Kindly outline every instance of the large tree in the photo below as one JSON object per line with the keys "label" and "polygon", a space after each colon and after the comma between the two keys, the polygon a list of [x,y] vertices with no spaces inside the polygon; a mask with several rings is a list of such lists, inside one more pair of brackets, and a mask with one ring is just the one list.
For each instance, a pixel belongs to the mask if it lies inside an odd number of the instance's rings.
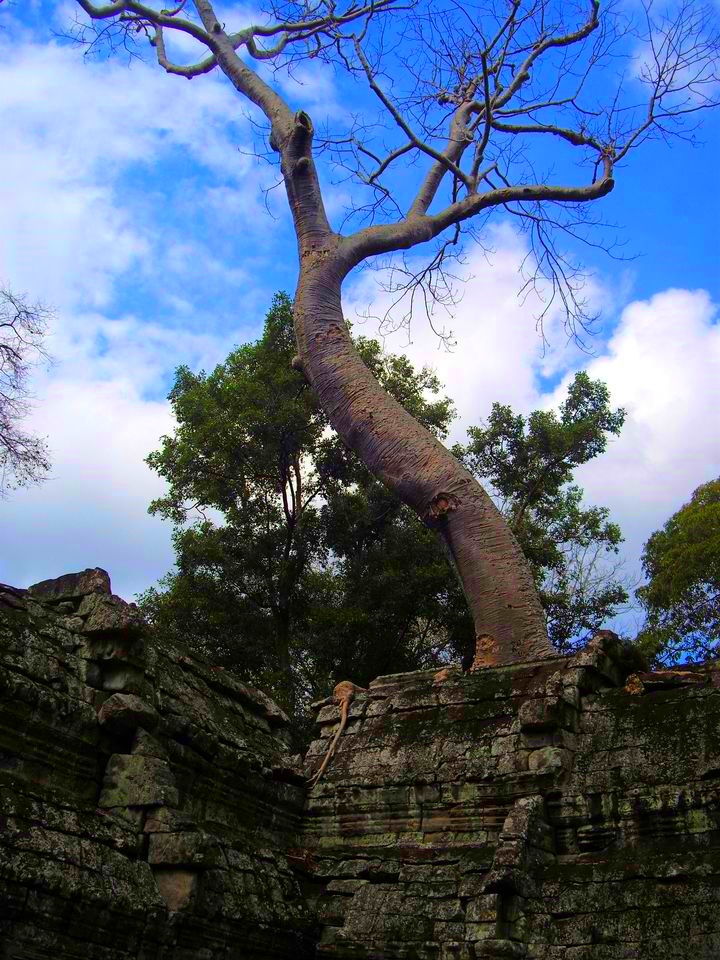
{"label": "large tree", "polygon": [[[269,691],[302,719],[304,704],[323,695],[349,673],[362,685],[380,674],[415,669],[473,654],[473,624],[439,541],[387,487],[379,482],[327,427],[327,420],[303,377],[290,367],[294,346],[291,300],[282,294],[275,298],[260,339],[235,350],[208,375],[179,367],[170,397],[178,427],[147,460],[168,482],[168,492],[149,509],[175,522],[176,569],[142,597],[143,606],[160,636],[179,640]],[[626,598],[621,583],[586,560],[613,553],[621,535],[605,508],[583,506],[581,490],[571,482],[574,468],[604,451],[607,437],[619,433],[624,414],[610,409],[607,387],[578,373],[559,412],[535,411],[527,419],[496,403],[485,426],[470,429],[470,443],[453,451],[492,493],[523,548],[539,588],[553,646],[562,651],[586,638]],[[444,439],[453,409],[430,370],[415,370],[405,357],[384,353],[376,340],[358,337],[355,345],[381,384],[432,433]]]}
{"label": "large tree", "polygon": [[648,582],[636,592],[647,614],[647,619],[637,641],[656,662],[667,665],[685,661],[700,661],[717,655],[720,638],[720,478],[697,487],[688,503],[681,507],[645,544],[641,561]]}
{"label": "large tree", "polygon": [[[505,211],[529,229],[536,243],[536,266],[572,310],[576,287],[563,254],[552,242],[553,228],[578,229],[586,206],[609,194],[630,152],[648,138],[680,132],[717,98],[717,38],[709,33],[712,10],[695,0],[680,0],[669,16],[654,15],[651,1],[645,0],[637,30],[623,19],[622,7],[596,0],[468,0],[315,0],[260,3],[259,20],[234,27],[227,22],[246,8],[226,3],[220,13],[209,0],[180,0],[171,6],[126,0],[101,4],[77,0],[99,37],[124,41],[147,37],[165,71],[189,79],[220,69],[244,101],[254,105],[266,122],[270,147],[277,153],[298,242],[299,278],[294,303],[298,361],[335,430],[368,467],[445,540],[471,610],[479,645],[487,664],[544,655],[551,651],[539,598],[521,549],[487,494],[462,465],[379,384],[355,349],[342,313],[341,287],[350,272],[368,260],[439,241],[423,267],[408,266],[411,281],[437,293],[435,269],[468,228],[481,225],[490,211]],[[379,109],[379,118],[367,101],[349,111],[349,127],[319,140],[310,117],[283,93],[282,69],[305,58],[330,61],[366,90]],[[330,223],[318,170],[318,147],[328,147],[368,192],[348,233],[342,233]],[[173,31],[200,45],[205,54],[195,63],[172,62],[166,37]]]}

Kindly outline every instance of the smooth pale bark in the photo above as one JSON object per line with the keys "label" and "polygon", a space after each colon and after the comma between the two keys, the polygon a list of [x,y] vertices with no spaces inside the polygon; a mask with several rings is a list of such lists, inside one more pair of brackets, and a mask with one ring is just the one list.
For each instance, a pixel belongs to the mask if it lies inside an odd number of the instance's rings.
{"label": "smooth pale bark", "polygon": [[[414,217],[391,227],[369,228],[349,238],[334,234],[327,219],[312,152],[312,123],[303,112],[274,122],[271,142],[278,151],[298,242],[300,276],[295,298],[294,314],[300,365],[334,428],[365,465],[441,536],[462,585],[474,622],[477,641],[476,665],[496,665],[552,655],[543,612],[527,562],[508,525],[480,485],[444,447],[380,386],[354,349],[342,314],[341,285],[350,271],[370,255],[411,247],[437,236],[446,226],[444,213]],[[474,216],[487,200],[471,196],[457,205],[458,220]],[[545,195],[546,187],[538,187],[538,199]],[[561,187],[559,197],[574,192]]]}
{"label": "smooth pale bark", "polygon": [[[477,640],[476,665],[490,665],[534,659],[552,654],[542,610],[527,562],[510,529],[486,493],[463,466],[397,402],[383,390],[354,349],[342,313],[341,286],[348,273],[363,260],[384,250],[407,248],[429,239],[444,229],[444,216],[416,217],[390,228],[370,228],[349,238],[334,234],[327,219],[312,152],[312,125],[309,117],[300,111],[289,123],[276,121],[270,141],[280,154],[282,171],[298,240],[300,271],[294,310],[299,362],[336,432],[373,472],[442,537],[462,585],[474,622]],[[461,218],[473,216],[482,199],[470,198],[462,207]]]}
{"label": "smooth pale bark", "polygon": [[301,273],[295,300],[295,322],[301,366],[336,431],[372,472],[388,486],[443,538],[463,587],[474,620],[481,664],[491,665],[551,655],[544,616],[527,563],[509,527],[483,489],[449,451],[382,389],[353,347],[341,308],[341,283],[353,263],[343,238],[333,237],[321,247],[315,243],[301,251]]}

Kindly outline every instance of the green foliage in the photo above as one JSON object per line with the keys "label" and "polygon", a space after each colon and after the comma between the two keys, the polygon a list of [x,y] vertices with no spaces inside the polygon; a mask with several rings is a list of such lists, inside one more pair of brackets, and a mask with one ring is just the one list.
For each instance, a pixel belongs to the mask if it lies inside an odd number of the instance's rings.
{"label": "green foliage", "polygon": [[[167,495],[151,503],[150,511],[173,521],[176,568],[140,600],[160,634],[188,645],[271,693],[302,722],[306,702],[325,695],[340,678],[364,685],[378,675],[427,667],[470,652],[474,646],[473,624],[460,588],[437,538],[339,442],[302,375],[290,366],[295,347],[290,299],[282,294],[275,297],[260,341],[236,349],[208,375],[179,367],[170,397],[178,428],[147,461],[168,483]],[[607,433],[618,433],[624,414],[610,411],[605,387],[580,374],[559,414],[536,411],[527,420],[496,404],[487,425],[470,431],[470,445],[455,450],[482,481],[490,481],[534,567],[558,646],[595,627],[625,596],[614,580],[595,574],[573,558],[616,548],[621,534],[602,507],[583,508],[580,489],[569,483],[573,468],[603,451]],[[437,437],[445,438],[454,412],[436,376],[427,369],[415,370],[405,357],[385,354],[377,341],[356,338],[357,350],[385,388]]]}
{"label": "green foliage", "polygon": [[[373,477],[328,428],[327,420],[301,375],[291,367],[294,344],[291,302],[284,294],[276,296],[260,341],[238,348],[210,374],[194,374],[181,366],[170,396],[178,428],[147,461],[169,484],[168,493],[149,509],[175,523],[174,542],[177,568],[140,599],[161,634],[188,642],[213,661],[231,667],[250,681],[269,690],[288,708],[299,714],[306,700],[325,695],[337,680],[348,677],[361,684],[384,672],[413,669],[437,659],[442,617],[449,606],[462,602],[444,556],[433,535]],[[405,357],[386,355],[376,341],[358,337],[355,346],[386,389],[435,435],[445,437],[453,412],[449,399],[441,397],[439,380],[427,369],[416,371]]]}
{"label": "green foliage", "polygon": [[141,600],[158,627],[190,638],[214,660],[241,666],[247,678],[285,687],[281,700],[293,697],[288,681],[291,625],[304,592],[303,582],[314,560],[322,560],[325,553],[317,510],[307,508],[324,484],[314,469],[307,473],[302,462],[303,454],[319,444],[327,423],[299,374],[290,367],[293,346],[290,299],[279,294],[268,315],[262,341],[238,348],[209,375],[179,367],[170,397],[178,427],[172,437],[163,437],[161,448],[148,457],[147,463],[169,482],[168,495],[153,502],[149,510],[173,521],[178,570],[161,581],[167,592],[148,591]]}
{"label": "green foliage", "polygon": [[317,650],[318,665],[326,658],[327,676],[351,676],[364,685],[378,675],[417,669],[439,663],[445,650],[472,646],[474,634],[472,622],[460,589],[435,534],[423,527],[414,515],[376,480],[367,474],[357,486],[333,492],[324,511],[329,549],[340,561],[341,576],[334,576],[334,604],[327,613]]}
{"label": "green foliage", "polygon": [[636,592],[646,611],[647,621],[637,640],[657,663],[668,665],[683,661],[700,661],[716,655],[720,636],[720,478],[698,487],[689,501],[668,520],[662,529],[654,532],[645,545],[642,560],[643,568],[649,582]]}
{"label": "green foliage", "polygon": [[609,511],[604,507],[582,505],[583,490],[571,482],[574,469],[605,451],[609,435],[619,435],[626,412],[610,409],[607,385],[578,372],[569,387],[567,400],[556,411],[535,411],[527,418],[513,413],[511,407],[495,403],[485,426],[469,429],[469,444],[454,451],[476,477],[491,489],[531,565],[547,616],[550,639],[560,651],[587,639],[628,597],[609,559],[616,554],[622,538],[619,526],[609,520]]}

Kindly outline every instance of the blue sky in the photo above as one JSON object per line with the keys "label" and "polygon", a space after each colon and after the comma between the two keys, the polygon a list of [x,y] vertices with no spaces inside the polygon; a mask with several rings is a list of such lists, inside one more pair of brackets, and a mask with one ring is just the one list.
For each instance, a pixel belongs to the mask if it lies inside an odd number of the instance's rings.
{"label": "blue sky", "polygon": [[[273,186],[276,171],[252,156],[253,128],[244,106],[220,75],[188,81],[166,76],[148,62],[83,58],[81,49],[55,36],[74,4],[7,4],[0,4],[0,122],[5,141],[0,182],[0,280],[14,290],[53,306],[55,314],[48,345],[56,363],[37,372],[32,427],[49,439],[54,465],[49,482],[0,502],[0,580],[20,585],[97,564],[110,570],[115,590],[127,598],[155,582],[172,564],[168,525],[146,515],[147,503],[163,489],[142,459],[173,426],[165,398],[176,365],[211,368],[235,345],[257,337],[273,291],[294,288],[297,258],[284,196]],[[602,219],[617,225],[600,236],[622,240],[622,262],[588,249],[591,299],[602,319],[589,356],[567,341],[559,314],[552,313],[546,327],[551,346],[544,353],[533,322],[534,302],[518,300],[518,268],[527,252],[524,240],[499,216],[484,237],[492,253],[468,247],[464,293],[453,317],[446,320],[459,345],[444,352],[423,317],[387,340],[387,347],[436,368],[461,413],[453,440],[486,415],[495,399],[525,411],[558,403],[573,372],[584,368],[608,381],[614,403],[628,408],[627,427],[603,457],[578,475],[590,502],[608,505],[625,532],[628,573],[635,577],[642,543],[703,482],[719,475],[720,341],[720,257],[718,253],[720,116],[707,117],[696,143],[649,144],[618,173],[616,190],[602,202]],[[292,103],[306,107],[317,123],[342,119],[348,83],[316,63],[279,82]],[[383,312],[384,295],[373,272],[350,278],[345,297],[349,319]],[[336,219],[352,195],[347,184],[329,184],[331,213]],[[361,332],[377,332],[369,320]]]}

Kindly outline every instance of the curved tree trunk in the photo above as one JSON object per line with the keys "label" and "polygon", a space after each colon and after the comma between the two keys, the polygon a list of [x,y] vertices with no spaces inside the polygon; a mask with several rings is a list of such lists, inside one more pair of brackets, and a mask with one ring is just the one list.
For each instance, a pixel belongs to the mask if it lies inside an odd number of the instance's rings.
{"label": "curved tree trunk", "polygon": [[[298,240],[300,272],[294,310],[300,364],[336,432],[375,475],[385,483],[431,527],[442,536],[459,577],[474,620],[477,642],[477,663],[489,665],[527,660],[552,654],[543,613],[527,563],[511,531],[484,490],[458,461],[380,386],[353,347],[342,311],[340,286],[351,269],[367,257],[383,251],[370,233],[361,240],[336,235],[329,226],[312,153],[313,124],[304,112],[274,124],[271,142],[280,153],[284,180]],[[407,224],[398,236],[385,237],[386,249],[396,249],[428,239],[421,224],[408,232]]]}
{"label": "curved tree trunk", "polygon": [[353,263],[342,238],[332,234],[321,244],[301,245],[301,273],[295,299],[295,321],[300,363],[336,431],[367,467],[419,515],[423,522],[442,536],[453,561],[473,616],[478,644],[479,663],[490,665],[544,657],[554,653],[548,640],[544,616],[527,563],[509,527],[483,489],[450,452],[382,389],[353,347],[341,308],[341,284]]}
{"label": "curved tree trunk", "polygon": [[[269,31],[256,26],[228,35],[210,0],[193,0],[203,27],[191,19],[174,20],[184,3],[169,11],[142,10],[143,4],[109,3],[100,6],[81,0],[80,4],[94,22],[107,20],[154,29],[153,40],[161,67],[189,78],[220,68],[238,92],[262,112],[270,126],[269,145],[278,152],[299,246],[301,275],[296,300],[296,328],[301,362],[334,427],[352,450],[444,539],[457,570],[474,617],[481,659],[491,664],[550,654],[543,613],[522,551],[485,493],[452,456],[381,388],[355,353],[342,317],[340,287],[349,270],[367,258],[420,245],[486,210],[514,201],[581,203],[598,199],[613,190],[613,165],[658,118],[653,115],[626,138],[625,148],[593,139],[583,130],[500,123],[501,109],[519,93],[540,55],[586,40],[599,26],[599,0],[593,0],[586,22],[566,33],[542,30],[507,88],[496,90],[484,106],[475,104],[476,84],[464,85],[464,99],[453,112],[448,141],[440,153],[419,141],[378,85],[378,73],[366,58],[357,34],[343,32],[340,25],[364,22],[362,33],[378,10],[375,4],[351,4],[341,15],[332,3],[315,19],[296,23],[281,22]],[[288,102],[238,53],[243,46],[252,59],[276,64],[288,44],[313,40],[351,43],[372,88],[411,141],[380,162],[380,170],[409,150],[429,154],[434,159],[406,216],[393,223],[369,225],[346,239],[331,231],[312,151],[313,125],[305,111],[292,112]],[[486,174],[474,169],[468,176],[458,165],[473,142],[476,158],[483,154],[493,127],[505,135],[549,133],[598,154],[591,184],[576,187],[559,184],[508,184],[479,190]],[[208,47],[209,55],[197,63],[181,67],[167,60],[163,37],[164,28],[176,28]],[[496,36],[501,53],[495,64],[482,63],[484,85],[505,62],[508,43],[518,25],[514,11]],[[452,202],[434,214],[428,213],[447,174],[453,186]],[[352,73],[355,69],[338,47],[338,55]],[[473,56],[460,57],[467,67]],[[658,83],[666,77],[659,66]],[[365,182],[376,182],[379,172]]]}

